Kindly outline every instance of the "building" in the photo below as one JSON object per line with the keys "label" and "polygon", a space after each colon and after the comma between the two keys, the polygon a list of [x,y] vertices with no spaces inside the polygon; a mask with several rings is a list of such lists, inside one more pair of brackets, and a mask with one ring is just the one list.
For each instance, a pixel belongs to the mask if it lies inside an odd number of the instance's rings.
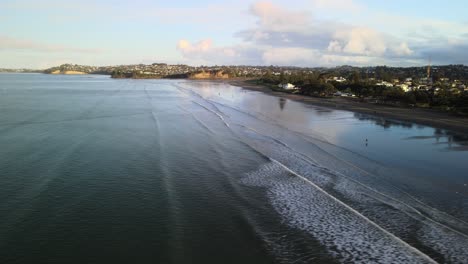
{"label": "building", "polygon": [[333,77],[332,80],[340,83],[348,81],[345,79],[347,78],[344,78],[340,76],[338,77]]}
{"label": "building", "polygon": [[400,88],[405,92],[411,91],[410,90],[409,85],[405,83],[406,84],[400,84],[395,86],[399,88]]}
{"label": "building", "polygon": [[393,87],[393,84],[389,82],[383,81],[376,83],[377,86],[380,86]]}
{"label": "building", "polygon": [[294,90],[298,88],[293,85],[294,84],[289,83],[285,83],[287,84],[279,84],[278,87],[279,87],[286,90]]}

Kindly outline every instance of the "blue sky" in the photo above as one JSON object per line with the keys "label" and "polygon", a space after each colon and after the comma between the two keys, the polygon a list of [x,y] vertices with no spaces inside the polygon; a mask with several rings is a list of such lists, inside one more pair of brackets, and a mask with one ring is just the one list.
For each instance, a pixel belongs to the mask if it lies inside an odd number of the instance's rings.
{"label": "blue sky", "polygon": [[230,1],[152,1],[148,0],[120,1],[105,0],[99,1],[83,0],[79,1],[35,0],[1,0],[0,5],[0,67],[21,68],[19,67],[44,68],[64,63],[95,65],[106,65],[163,62],[197,65],[234,64],[317,66],[354,65],[425,65],[430,57],[434,64],[468,64],[468,19],[464,1],[406,0],[385,1],[381,0],[321,0],[255,1],[246,0]]}

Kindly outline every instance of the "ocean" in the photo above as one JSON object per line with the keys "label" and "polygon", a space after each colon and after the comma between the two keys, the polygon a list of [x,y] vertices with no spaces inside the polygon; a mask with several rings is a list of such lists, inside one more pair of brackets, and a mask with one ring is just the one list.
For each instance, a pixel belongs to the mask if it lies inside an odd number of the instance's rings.
{"label": "ocean", "polygon": [[468,136],[441,129],[305,104],[233,86],[223,82],[179,80],[150,80],[112,79],[107,76],[93,75],[72,76],[33,74],[0,74],[0,263],[391,263],[468,263]]}

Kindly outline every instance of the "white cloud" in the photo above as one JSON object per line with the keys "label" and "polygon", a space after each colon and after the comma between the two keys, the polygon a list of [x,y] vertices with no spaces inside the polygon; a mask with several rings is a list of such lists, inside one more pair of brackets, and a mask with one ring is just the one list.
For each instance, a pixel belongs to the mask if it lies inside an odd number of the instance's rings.
{"label": "white cloud", "polygon": [[194,44],[186,40],[180,40],[177,45],[177,49],[182,52],[183,55],[188,58],[199,58],[219,56],[231,58],[236,57],[238,53],[235,48],[231,47],[214,47],[212,39],[206,39],[198,42]]}
{"label": "white cloud", "polygon": [[268,48],[263,51],[262,60],[263,58],[263,64],[270,65],[280,65],[301,66],[310,65],[316,63],[320,57],[320,53],[318,51],[305,48]]}
{"label": "white cloud", "polygon": [[261,54],[258,48],[246,45],[238,45],[222,47],[215,46],[210,38],[193,43],[187,40],[179,40],[176,48],[180,51],[187,63],[192,64],[259,64]]}
{"label": "white cloud", "polygon": [[312,0],[312,5],[315,9],[319,9],[338,10],[349,12],[356,12],[361,11],[365,8],[361,5],[356,3],[355,1],[351,0]]}
{"label": "white cloud", "polygon": [[403,42],[399,45],[391,48],[391,49],[395,55],[400,56],[408,56],[412,54],[413,54],[413,50],[411,50],[406,42]]}
{"label": "white cloud", "polygon": [[206,39],[194,44],[192,44],[186,40],[180,40],[178,44],[177,45],[177,49],[181,51],[183,53],[189,55],[193,53],[204,53],[209,51],[212,47],[212,40],[210,39]]}
{"label": "white cloud", "polygon": [[[330,66],[343,64],[360,65],[374,65],[378,64],[397,65],[412,65],[425,62],[428,56],[444,61],[444,55],[456,62],[466,62],[465,56],[455,56],[454,50],[461,52],[468,42],[468,29],[462,29],[457,25],[458,32],[449,28],[454,23],[426,20],[408,26],[404,24],[409,21],[416,21],[412,18],[396,19],[398,16],[383,23],[383,18],[375,18],[375,11],[367,17],[374,17],[375,22],[357,19],[365,26],[349,24],[321,19],[313,16],[312,9],[303,8],[295,10],[266,1],[262,1],[252,5],[247,13],[257,20],[245,29],[237,32],[233,35],[239,38],[242,44],[223,48],[210,46],[210,52],[198,52],[198,58],[218,63],[221,59],[211,54],[225,55],[227,61],[254,62],[253,64],[267,65],[271,64],[309,66]],[[318,14],[323,11],[347,11],[354,12],[371,11],[352,0],[312,0],[312,5],[314,12]],[[403,33],[410,28],[416,31],[399,34],[394,31],[388,30],[384,32],[370,26],[379,25],[385,28],[384,23],[388,26],[392,24]],[[200,43],[185,47],[189,52],[180,49],[184,57],[188,58],[199,49]]]}
{"label": "white cloud", "polygon": [[[362,27],[322,20],[314,19],[311,13],[294,11],[275,5],[270,2],[260,2],[251,7],[251,14],[257,18],[256,27],[239,32],[235,35],[245,41],[259,46],[263,46],[263,50],[269,50],[263,57],[262,63],[269,63],[273,55],[281,51],[286,58],[281,59],[282,64],[293,64],[298,62],[296,54],[299,50],[307,59],[312,53],[316,59],[318,54],[327,55],[327,62],[322,62],[318,60],[309,60],[311,65],[319,65],[340,59],[350,63],[354,61],[359,64],[365,62],[361,56],[369,56],[368,61],[377,60],[378,57],[387,57],[411,55],[413,52],[407,43],[398,41],[397,38],[368,27]],[[356,5],[353,1],[313,1],[314,6],[318,8],[337,9],[344,8],[356,10],[362,10],[361,6]],[[280,61],[277,55],[274,61]]]}
{"label": "white cloud", "polygon": [[339,41],[335,40],[332,40],[329,44],[327,50],[330,52],[336,53],[337,52],[342,52],[343,49]]}
{"label": "white cloud", "polygon": [[277,32],[290,31],[294,32],[299,31],[301,32],[304,28],[310,24],[311,17],[309,13],[301,11],[293,11],[273,4],[273,3],[266,1],[261,1],[263,2],[258,2],[252,5],[250,9],[250,13],[254,16],[258,18],[257,24],[260,28]]}
{"label": "white cloud", "polygon": [[383,55],[386,50],[386,41],[382,35],[374,30],[367,28],[357,28],[359,27],[348,30],[340,30],[335,33],[334,39],[330,43],[335,50],[335,52],[337,47],[342,47],[342,51],[350,54],[369,55],[375,56],[376,55]]}

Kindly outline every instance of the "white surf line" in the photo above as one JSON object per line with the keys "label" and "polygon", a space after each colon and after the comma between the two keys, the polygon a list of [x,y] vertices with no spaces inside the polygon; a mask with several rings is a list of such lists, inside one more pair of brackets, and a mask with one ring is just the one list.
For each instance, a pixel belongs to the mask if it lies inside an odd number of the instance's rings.
{"label": "white surf line", "polygon": [[271,136],[266,135],[258,131],[253,128],[243,125],[238,125],[252,131],[264,137],[268,138],[273,141],[285,147],[294,151],[294,150],[285,143],[280,140],[277,139]]}
{"label": "white surf line", "polygon": [[[438,225],[442,228],[448,229],[449,230],[463,237],[468,238],[465,234],[446,226],[422,214],[418,212],[417,213],[425,219],[423,220],[427,220],[433,224]],[[421,223],[426,225],[430,227],[435,229],[436,227],[430,225],[430,223],[418,219],[414,217],[414,216],[403,210],[400,210],[401,212],[410,217]],[[392,206],[392,205],[377,197],[368,195],[369,194],[364,194],[380,202],[380,203]]]}
{"label": "white surf line", "polygon": [[[468,238],[468,235],[451,227],[437,221],[426,215],[422,214],[420,210],[417,209],[413,206],[406,203],[381,192],[337,171],[326,168],[319,166],[323,169],[326,169],[351,181],[370,191],[392,200],[397,203],[402,205],[413,211],[425,219],[443,228],[445,228],[466,238]],[[320,164],[317,160],[299,151],[293,149],[285,143],[281,141],[277,140],[270,136],[264,134],[252,128],[246,126],[242,126],[260,135],[267,137],[280,144],[310,161],[316,164]],[[433,211],[437,214],[438,213],[445,215],[447,217],[452,218],[448,221],[454,221],[452,219],[460,221],[462,223],[466,223],[466,222],[429,206],[423,203],[397,187],[390,183],[386,183],[392,187],[406,195],[411,199]],[[308,139],[301,135],[302,138],[308,142],[315,145],[318,148],[337,159],[347,164],[372,177],[377,178],[375,175],[337,156],[326,151],[321,147],[312,142]],[[316,140],[320,141],[326,144],[330,144],[336,147],[342,148],[328,142],[324,142],[318,139]],[[291,131],[299,134],[301,134],[297,132]],[[408,215],[405,211],[404,213]],[[345,149],[343,150],[350,151]],[[278,126],[282,127],[281,125]]]}
{"label": "white surf line", "polygon": [[[395,202],[407,207],[423,217],[426,218],[420,211],[405,203],[383,193],[360,182],[347,176],[340,172],[320,166],[318,168],[327,170],[337,175],[339,175],[360,186],[370,191],[380,195],[394,201]],[[321,164],[316,160],[308,155],[307,155],[288,146],[287,144],[272,137],[264,134],[252,128],[243,125],[239,125],[258,134],[265,137],[269,138],[275,142],[287,148],[293,152],[298,154],[306,162],[310,162],[317,164]],[[338,159],[338,158],[331,154],[331,155]],[[321,149],[318,145],[317,147]],[[455,229],[451,231],[456,231]],[[366,170],[367,174],[370,174],[367,172]]]}
{"label": "white surf line", "polygon": [[176,88],[187,91],[192,95],[196,95],[195,96],[200,98],[201,99],[214,107],[217,111],[221,112],[221,110],[215,105],[214,101],[211,100],[206,98],[192,89],[182,87],[176,84],[173,84]]}
{"label": "white surf line", "polygon": [[[329,170],[342,176],[355,183],[365,188],[383,196],[392,200],[412,210],[427,220],[443,228],[445,228],[462,236],[468,239],[468,235],[451,227],[437,221],[428,216],[423,214],[417,209],[413,206],[406,203],[383,193],[362,183],[347,176],[340,172],[333,170]],[[447,216],[448,217],[466,224],[466,222],[441,211],[435,208],[429,206],[414,198],[410,195],[403,191],[397,187],[390,183],[386,183],[392,187],[406,195],[411,199],[433,211]],[[326,153],[339,160],[347,164],[372,177],[377,178],[375,175],[335,155],[324,150],[324,149],[305,138],[301,137],[310,143],[313,144]],[[290,149],[314,161],[315,160],[304,154],[294,150]],[[448,220],[451,221],[451,219]]]}
{"label": "white surf line", "polygon": [[[260,135],[268,138],[287,148],[293,152],[299,154],[305,162],[311,162],[316,164],[318,168],[322,169],[327,170],[335,174],[339,175],[364,188],[381,195],[385,197],[395,201],[396,202],[404,205],[415,211],[417,213],[423,216],[419,211],[411,206],[404,203],[400,201],[368,186],[350,177],[345,175],[342,173],[319,165],[320,163],[316,160],[308,155],[305,154],[292,148],[285,143],[270,136],[264,134],[252,128],[242,125],[241,126],[246,128]],[[321,149],[325,152],[325,150],[324,150],[318,146],[317,147]],[[331,154],[329,155],[331,155],[338,159],[338,158]],[[312,142],[309,143],[313,144]],[[369,174],[368,171],[367,174]]]}
{"label": "white surf line", "polygon": [[[395,202],[404,206],[413,211],[425,219],[441,227],[449,230],[468,239],[468,235],[451,227],[439,222],[424,214],[419,210],[413,206],[381,192],[354,179],[342,173],[335,170],[329,169],[321,166],[322,169],[326,169],[334,173],[343,177],[356,184],[377,194],[387,198]],[[353,167],[354,167],[368,175],[375,177],[374,175],[363,169],[352,164],[345,160],[341,159],[317,146],[325,152],[339,160],[340,160]],[[436,213],[440,213],[445,215],[450,218],[457,220],[463,223],[465,223],[464,221],[440,211],[427,205],[417,200],[415,201],[427,207],[431,210],[435,211]],[[301,152],[295,150],[286,145],[289,149],[311,160],[317,164],[321,164],[316,161],[316,160]],[[410,199],[415,199],[405,192],[396,187],[389,183],[390,186],[394,188],[398,191],[400,191],[404,194],[408,195]],[[403,211],[402,212],[415,219],[414,217]],[[372,198],[379,200],[375,197]],[[426,225],[427,223],[422,222]],[[310,143],[315,144],[309,141]]]}
{"label": "white surf line", "polygon": [[344,207],[369,223],[376,228],[392,238],[421,256],[429,262],[432,263],[437,263],[437,262],[424,253],[420,251],[416,248],[410,245],[398,237],[383,228],[374,222],[351,207],[330,194],[320,187],[311,181],[295,172],[275,159],[268,158],[273,162],[279,165],[287,171],[292,174],[296,176],[302,180],[318,190],[325,195]]}
{"label": "white surf line", "polygon": [[[468,235],[465,234],[433,219],[423,214],[417,209],[410,205],[402,201],[400,201],[364,184],[345,175],[335,170],[330,170],[335,173],[336,173],[361,186],[367,189],[390,199],[408,208],[433,223],[458,234],[468,239]],[[434,212],[439,213],[465,224],[466,222],[430,206],[429,206],[390,183],[387,184],[406,195],[411,199],[431,210]],[[205,98],[191,89],[181,87],[177,85],[180,89],[186,90],[214,106],[214,104],[218,104],[251,116],[255,117],[254,115],[248,112],[246,113],[234,107],[228,106],[218,102]],[[369,172],[341,158],[339,158],[335,155],[328,152],[302,135],[299,135],[305,140],[315,145],[326,153],[370,176],[377,178],[376,176]],[[294,150],[286,144],[282,142],[248,127],[245,128],[255,131],[254,132],[267,137],[303,156],[317,164],[321,164],[314,159],[300,152]],[[209,111],[214,113],[220,117],[227,127],[229,127],[222,116],[197,102],[193,101]],[[329,144],[347,151],[348,150],[329,142],[318,139],[315,139],[322,142],[322,143]],[[275,123],[278,127],[283,128],[292,132],[300,134],[300,133],[283,126],[276,122]],[[362,157],[368,159],[368,158],[357,153],[350,151],[352,154],[357,154]]]}
{"label": "white surf line", "polygon": [[212,113],[218,116],[228,128],[230,128],[229,124],[226,122],[223,116],[215,111],[212,110],[201,104],[197,102],[192,100],[192,102],[207,110]]}
{"label": "white surf line", "polygon": [[[389,199],[395,202],[404,206],[413,211],[425,219],[443,228],[445,228],[466,238],[468,238],[468,235],[461,232],[437,221],[425,215],[419,210],[411,205],[397,199],[379,191],[356,180],[340,172],[330,169],[323,167],[319,167],[322,169],[326,169],[349,180],[350,181],[370,191]],[[314,159],[306,155],[301,152],[294,150],[287,146],[291,150],[306,158],[311,160],[318,164]],[[385,204],[389,204],[373,196],[371,197]],[[402,210],[402,212],[414,219],[418,220],[411,215],[406,212]],[[449,217],[453,217],[452,216],[445,214]],[[401,189],[395,188],[399,191]],[[437,210],[430,207],[430,209]],[[459,220],[463,223],[465,221]],[[369,174],[366,170],[365,173]],[[453,218],[457,220],[459,218]],[[401,191],[405,194],[407,193]]]}
{"label": "white surf line", "polygon": [[[272,122],[276,125],[280,126],[281,127],[276,120],[263,114],[259,112],[254,111],[253,113],[246,111],[244,111],[238,108],[231,106],[230,105],[218,102],[208,99],[206,100],[212,103],[219,105],[223,107],[231,109],[245,115],[247,115],[255,119],[260,120],[264,122]],[[265,117],[265,119],[259,117],[259,116],[254,115],[257,114],[263,117]]]}
{"label": "white surf line", "polygon": [[203,127],[208,130],[211,134],[217,134],[213,131],[202,121],[192,113],[190,113],[191,115],[194,119],[195,120]]}
{"label": "white surf line", "polygon": [[416,202],[425,207],[432,209],[432,210],[444,215],[445,215],[450,218],[457,220],[466,225],[468,225],[468,222],[453,216],[445,212],[439,210],[428,205],[421,201],[417,198],[413,196],[405,191],[395,186],[393,187],[395,188],[409,197],[409,198],[414,200]]}
{"label": "white surf line", "polygon": [[181,110],[189,115],[191,115],[194,120],[199,123],[199,125],[203,127],[210,132],[210,133],[215,134],[206,124],[196,117],[193,113],[188,111],[188,110],[185,109],[180,106],[179,107]]}

